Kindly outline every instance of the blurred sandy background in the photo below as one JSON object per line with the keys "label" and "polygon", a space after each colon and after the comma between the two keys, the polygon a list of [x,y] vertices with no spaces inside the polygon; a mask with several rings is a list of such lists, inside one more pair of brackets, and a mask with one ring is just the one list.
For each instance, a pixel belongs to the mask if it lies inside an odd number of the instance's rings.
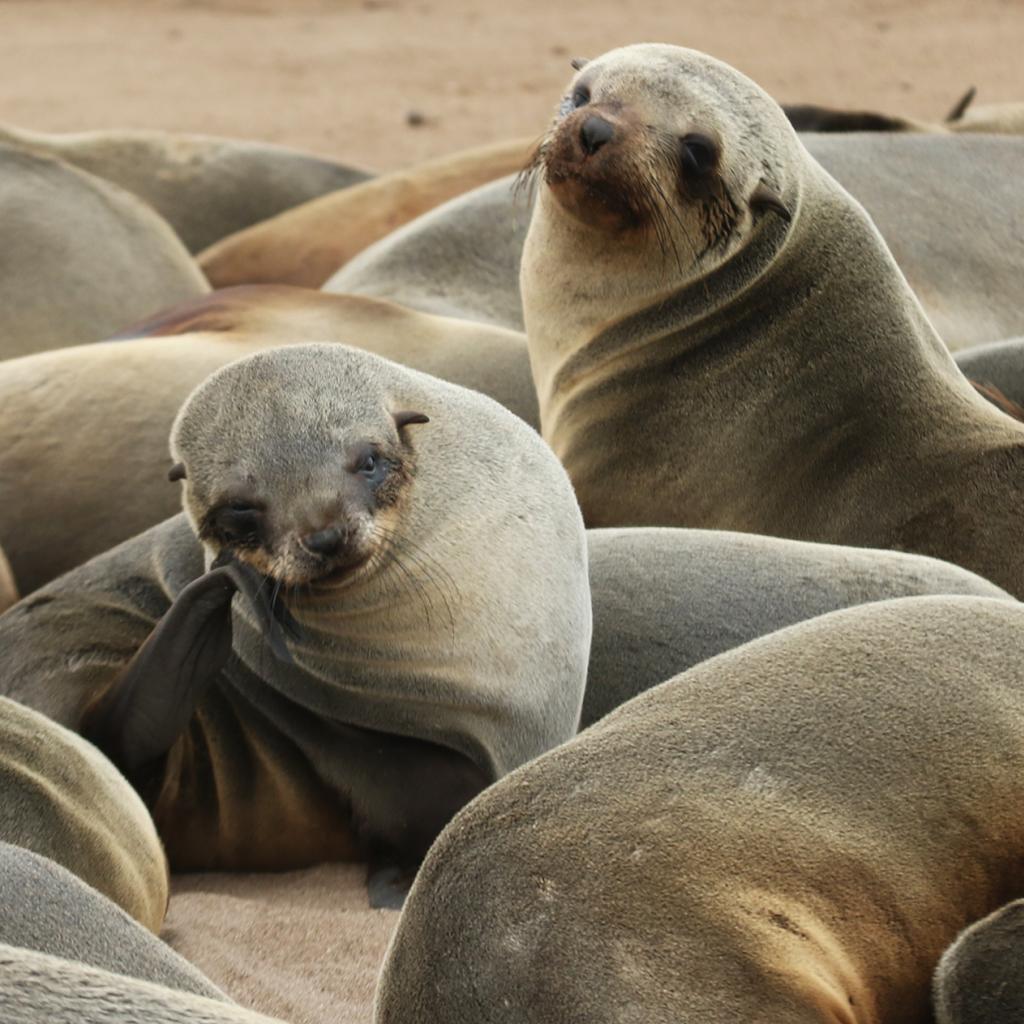
{"label": "blurred sandy background", "polygon": [[471,0],[0,0],[0,120],[39,130],[75,130],[105,127],[147,127],[251,137],[302,147],[374,169],[392,168],[457,148],[513,135],[540,133],[568,76],[569,57],[594,55],[619,44],[646,40],[678,43],[707,51],[742,69],[781,100],[869,107],[939,119],[970,84],[979,86],[978,103],[1024,98],[1024,0],[644,0],[640,2],[521,0],[488,3]]}

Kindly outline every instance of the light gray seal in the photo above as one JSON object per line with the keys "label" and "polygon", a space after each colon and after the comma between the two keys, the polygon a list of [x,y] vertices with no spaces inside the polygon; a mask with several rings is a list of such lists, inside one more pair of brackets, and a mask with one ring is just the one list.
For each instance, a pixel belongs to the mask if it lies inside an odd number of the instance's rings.
{"label": "light gray seal", "polygon": [[0,336],[0,359],[97,340],[166,307],[206,293],[210,287],[178,237],[162,219],[135,196],[54,158],[0,143]]}
{"label": "light gray seal", "polygon": [[369,861],[376,877],[407,879],[443,824],[484,785],[575,734],[582,700],[591,627],[584,530],[568,479],[549,449],[529,426],[486,397],[343,345],[301,345],[260,352],[220,369],[193,391],[171,429],[172,480],[183,480],[184,512],[26,597],[0,619],[0,689],[83,733],[107,753],[148,800],[173,870],[282,870],[333,860]]}
{"label": "light gray seal", "polygon": [[267,143],[202,135],[135,130],[44,133],[0,125],[0,141],[56,158],[131,192],[157,211],[173,228],[191,253],[197,253],[220,239],[315,198],[370,179],[368,172],[314,155]]}
{"label": "light gray seal", "polygon": [[1024,595],[1024,559],[1017,556],[1024,517],[1024,427],[991,407],[959,372],[862,207],[809,156],[776,103],[750,80],[711,57],[675,47],[650,44],[616,50],[587,64],[572,82],[554,125],[538,151],[538,193],[520,271],[531,364],[540,404],[542,433],[566,467],[589,526],[658,525],[729,529],[828,543],[911,551],[960,564],[1018,596]]}
{"label": "light gray seal", "polygon": [[978,576],[946,562],[898,552],[817,544],[727,531],[662,528],[591,529],[587,533],[593,614],[593,637],[580,728],[587,727],[632,697],[714,656],[789,625],[853,605],[892,598],[944,594],[1010,598],[1004,591]]}
{"label": "light gray seal", "polygon": [[1024,810],[1017,795],[1024,766],[1024,663],[1019,655],[1024,609],[1014,602],[968,597],[917,597],[862,605],[792,626],[710,660],[639,696],[559,748],[501,780],[457,816],[434,844],[410,893],[382,971],[375,1011],[376,1024],[470,1024],[477,1021],[714,1024],[759,1020],[794,1024],[930,1022],[930,982],[937,960],[966,924],[1024,893]]}

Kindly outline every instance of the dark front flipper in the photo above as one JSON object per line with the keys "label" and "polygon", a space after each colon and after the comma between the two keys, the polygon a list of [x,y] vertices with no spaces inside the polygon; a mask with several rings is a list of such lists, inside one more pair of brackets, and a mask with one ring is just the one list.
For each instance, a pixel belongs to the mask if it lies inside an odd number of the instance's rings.
{"label": "dark front flipper", "polygon": [[236,592],[244,593],[265,630],[288,656],[279,632],[291,622],[275,618],[269,599],[262,596],[264,582],[253,569],[223,558],[212,570],[185,587],[118,679],[84,714],[79,731],[108,755],[131,782],[144,794],[170,749],[186,729],[204,693],[227,662],[232,650],[231,602]]}

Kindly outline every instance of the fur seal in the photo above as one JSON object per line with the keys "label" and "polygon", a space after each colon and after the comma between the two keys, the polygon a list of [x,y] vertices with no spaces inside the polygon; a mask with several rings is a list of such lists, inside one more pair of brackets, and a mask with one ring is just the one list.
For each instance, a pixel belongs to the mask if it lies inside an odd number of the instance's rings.
{"label": "fur seal", "polygon": [[[151,818],[138,796],[104,756],[80,737],[28,707],[4,698],[0,699],[0,841],[26,849],[55,862],[110,899],[152,932],[158,930],[166,909],[168,894],[167,864]],[[82,649],[78,657],[102,659],[102,651]],[[0,619],[0,623],[19,615],[17,606]]]}
{"label": "fur seal", "polygon": [[459,814],[434,844],[410,893],[384,966],[376,1002],[376,1024],[584,1021],[648,1020],[729,1024],[742,1021],[926,1024],[930,1020],[929,981],[940,954],[966,924],[1024,892],[1024,815],[1017,795],[1024,764],[1024,673],[1019,653],[1024,611],[1018,603],[970,597],[916,597],[863,605],[789,627],[713,659],[637,697],[579,736],[500,781]]}
{"label": "fur seal", "polygon": [[1008,398],[1019,405],[1024,405],[1024,337],[1015,337],[978,346],[956,353],[956,361],[961,371],[970,379],[984,385],[994,386]]}
{"label": "fur seal", "polygon": [[580,728],[586,728],[632,697],[714,656],[786,626],[853,605],[892,598],[942,594],[958,594],[1009,599],[1009,595],[982,578],[946,562],[898,552],[817,544],[727,531],[662,528],[589,529],[587,535],[593,615],[593,635]]}
{"label": "fur seal", "polygon": [[965,929],[940,960],[934,979],[934,1002],[937,1024],[1006,1024],[1024,1019],[1024,900],[1015,900]]}
{"label": "fur seal", "polygon": [[75,961],[8,945],[0,945],[0,1018],[7,1024],[126,1024],[131,1021],[152,1024],[286,1024],[280,1021],[232,1004],[104,970]]}
{"label": "fur seal", "polygon": [[322,195],[366,181],[370,176],[367,172],[306,153],[266,143],[198,135],[150,131],[97,131],[51,134],[0,125],[0,142],[54,157],[131,192],[157,211],[173,228],[190,252],[197,253],[228,235]]}
{"label": "fur seal", "polygon": [[132,919],[115,904],[55,862],[23,848],[0,842],[0,903],[4,908],[0,920],[0,943],[52,955],[216,1000],[225,1000],[225,995],[192,965]]}
{"label": "fur seal", "polygon": [[1016,556],[1024,506],[1024,427],[992,408],[960,373],[862,207],[810,157],[773,99],[735,70],[702,53],[647,43],[616,50],[587,64],[574,81],[537,158],[540,182],[521,267],[521,293],[543,434],[569,472],[588,526],[657,525],[730,529],[820,542],[911,551],[953,562],[984,576],[1018,597],[1024,596],[1024,560]]}
{"label": "fur seal", "polygon": [[213,373],[188,398],[171,429],[172,480],[182,479],[185,512],[89,562],[22,601],[0,619],[0,689],[87,735],[147,798],[173,870],[278,870],[330,860],[363,860],[406,878],[450,815],[494,779],[574,734],[582,701],[591,625],[584,532],[569,480],[535,431],[486,397],[342,345],[303,345],[258,352]]}
{"label": "fur seal", "polygon": [[18,600],[19,594],[9,562],[1,548],[0,551],[0,614]]}
{"label": "fur seal", "polygon": [[459,152],[367,181],[344,191],[323,196],[224,238],[199,255],[200,266],[215,289],[250,283],[281,283],[318,288],[355,255],[374,242],[441,203],[495,179],[516,172],[525,164],[536,140],[515,139]]}
{"label": "fur seal", "polygon": [[[489,395],[535,427],[540,423],[524,336],[495,327],[435,317],[365,297],[335,296],[281,285],[231,289],[177,308],[130,332],[140,340],[98,343],[0,363],[0,489],[19,494],[19,501],[0,503],[0,542],[8,551],[18,585],[24,594],[173,514],[179,505],[160,468],[173,418],[190,391],[213,371],[240,357],[264,349],[312,339],[343,341]],[[75,530],[51,513],[72,493],[75,497]]]}
{"label": "fur seal", "polygon": [[0,143],[0,231],[4,239],[0,257],[0,359],[97,340],[165,307],[204,294],[210,287],[170,226],[137,198],[111,184],[55,159]]}
{"label": "fur seal", "polygon": [[[953,350],[1024,332],[1024,278],[1020,273],[1020,242],[1016,227],[1024,216],[1024,195],[1018,187],[1018,169],[1024,162],[1024,139],[988,137],[942,137],[874,134],[870,135],[809,135],[802,138],[807,150],[866,208],[946,345]],[[418,309],[524,329],[518,283],[521,252],[531,212],[529,195],[515,195],[512,179],[505,179],[453,200],[371,246],[334,275],[325,286],[328,291],[372,295],[397,301]],[[950,230],[949,210],[956,209],[969,231]]]}

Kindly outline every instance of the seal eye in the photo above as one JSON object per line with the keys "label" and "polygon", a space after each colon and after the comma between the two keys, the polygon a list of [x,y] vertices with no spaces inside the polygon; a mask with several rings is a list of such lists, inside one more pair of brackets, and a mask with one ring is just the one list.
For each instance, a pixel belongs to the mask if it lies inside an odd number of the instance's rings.
{"label": "seal eye", "polygon": [[262,541],[262,508],[241,500],[229,500],[209,513],[200,532],[203,537],[212,537],[222,544],[232,547],[258,547]]}
{"label": "seal eye", "polygon": [[698,177],[704,177],[714,170],[718,161],[718,147],[714,140],[707,136],[699,133],[689,133],[681,139],[681,162],[683,171],[687,176]]}
{"label": "seal eye", "polygon": [[360,457],[356,467],[357,471],[366,476],[372,476],[376,473],[379,463],[378,457],[372,453],[366,453]]}
{"label": "seal eye", "polygon": [[591,96],[589,88],[584,85],[577,85],[573,91],[571,98],[572,107],[577,109],[590,103]]}

